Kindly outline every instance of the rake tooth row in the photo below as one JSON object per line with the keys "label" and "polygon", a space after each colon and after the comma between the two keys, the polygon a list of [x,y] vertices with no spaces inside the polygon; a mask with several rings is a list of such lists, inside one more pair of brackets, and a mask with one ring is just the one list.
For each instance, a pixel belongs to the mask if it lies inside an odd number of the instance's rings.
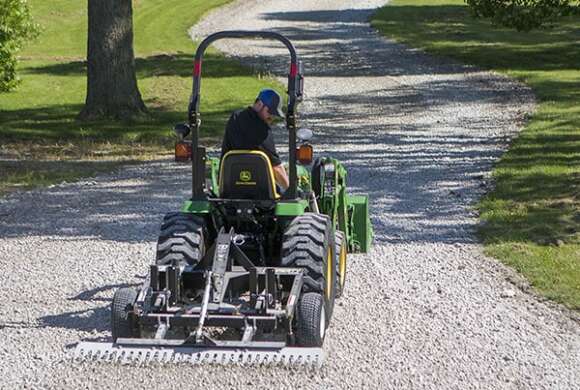
{"label": "rake tooth row", "polygon": [[80,343],[74,353],[75,361],[105,362],[127,364],[170,363],[241,365],[282,365],[286,366],[295,365],[319,367],[323,364],[324,354],[321,348],[284,348],[276,351],[266,350],[240,349],[209,349],[190,347],[174,347],[150,348],[122,347],[109,343]]}

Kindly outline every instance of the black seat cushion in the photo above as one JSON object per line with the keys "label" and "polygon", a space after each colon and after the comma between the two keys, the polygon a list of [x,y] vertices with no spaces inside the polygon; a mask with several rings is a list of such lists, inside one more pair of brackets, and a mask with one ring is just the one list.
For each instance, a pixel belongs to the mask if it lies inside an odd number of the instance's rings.
{"label": "black seat cushion", "polygon": [[227,153],[223,158],[221,163],[220,178],[220,198],[229,199],[275,200],[278,197],[276,192],[273,171],[269,160],[266,154],[260,151],[246,151],[234,150]]}

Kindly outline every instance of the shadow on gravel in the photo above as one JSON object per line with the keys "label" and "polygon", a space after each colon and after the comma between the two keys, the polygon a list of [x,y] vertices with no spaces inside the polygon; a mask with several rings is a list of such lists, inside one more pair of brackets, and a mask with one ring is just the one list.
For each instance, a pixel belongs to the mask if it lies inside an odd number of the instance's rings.
{"label": "shadow on gravel", "polygon": [[105,298],[96,296],[100,293],[111,290],[115,291],[119,288],[130,287],[134,287],[138,284],[131,284],[121,283],[119,284],[112,284],[85,291],[69,299],[70,300],[78,300],[88,302],[106,302],[107,305],[85,310],[73,311],[55,315],[49,315],[38,318],[39,323],[38,328],[47,327],[70,329],[89,332],[96,331],[101,332],[110,330],[110,318],[111,312],[108,304],[113,298]]}
{"label": "shadow on gravel", "polygon": [[[263,19],[296,22],[313,22],[312,28],[283,27],[270,29],[286,36],[297,46],[300,57],[304,64],[306,76],[355,77],[438,74],[450,72],[451,66],[433,67],[435,60],[431,57],[427,60],[424,54],[419,51],[410,50],[399,44],[377,39],[376,32],[365,23],[372,15],[375,10],[358,10],[348,9],[333,11],[277,12],[261,14]],[[237,57],[243,62],[275,73],[281,76],[286,75],[288,64],[288,55],[277,42],[259,42],[260,47],[280,49],[280,55],[264,55],[262,50],[256,57],[253,53]],[[388,55],[374,55],[373,51],[384,51],[388,50]],[[469,67],[457,65],[454,68],[469,72]],[[398,55],[404,51],[404,56]]]}
{"label": "shadow on gravel", "polygon": [[101,332],[110,330],[110,319],[111,313],[108,305],[94,309],[82,310],[69,312],[57,315],[49,315],[39,318],[40,323],[39,328],[46,327],[54,328],[71,329],[79,331],[90,332],[94,331]]}
{"label": "shadow on gravel", "polygon": [[24,329],[33,328],[37,329],[48,328],[58,328],[89,332],[95,331],[100,332],[110,330],[110,319],[111,313],[108,305],[102,307],[91,309],[68,312],[56,315],[48,315],[37,318],[37,323],[31,323],[20,321],[10,321],[0,324],[0,330],[5,329]]}
{"label": "shadow on gravel", "polygon": [[[131,287],[135,287],[140,285],[138,284],[132,284],[122,283],[116,284],[103,286],[88,290],[80,293],[74,297],[68,299],[71,300],[89,301],[96,302],[111,302],[113,298],[105,298],[96,296],[100,293],[110,290],[116,290],[120,288]],[[141,279],[145,278],[141,276],[135,276]]]}
{"label": "shadow on gravel", "polygon": [[190,189],[191,174],[188,166],[171,163],[167,161],[156,161],[145,165],[130,167],[122,172],[128,177],[119,177],[115,174],[102,177],[97,183],[91,179],[45,191],[34,191],[0,199],[0,213],[2,220],[0,227],[0,238],[19,237],[42,236],[54,241],[63,240],[88,241],[103,240],[117,242],[151,242],[156,240],[163,216],[166,212],[175,211],[188,196]]}

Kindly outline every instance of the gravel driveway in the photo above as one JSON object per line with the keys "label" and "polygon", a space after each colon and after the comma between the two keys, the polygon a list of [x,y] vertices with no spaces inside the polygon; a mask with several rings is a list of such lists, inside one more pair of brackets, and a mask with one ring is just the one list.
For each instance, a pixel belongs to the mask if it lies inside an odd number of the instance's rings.
{"label": "gravel driveway", "polygon": [[[425,388],[578,389],[580,385],[580,327],[563,309],[544,303],[510,284],[511,273],[493,260],[485,257],[473,234],[477,220],[471,207],[486,188],[486,176],[509,140],[516,133],[525,113],[533,110],[532,95],[521,86],[497,76],[429,57],[378,37],[366,23],[373,10],[385,1],[311,0],[297,1],[243,0],[210,15],[194,31],[201,36],[220,29],[270,29],[283,32],[294,41],[306,64],[306,94],[304,122],[316,132],[315,149],[339,158],[348,166],[351,191],[369,193],[372,200],[372,219],[376,235],[372,253],[350,257],[348,287],[337,308],[325,345],[329,358],[321,370],[223,367],[73,365],[65,358],[79,340],[109,340],[109,302],[116,287],[138,284],[154,254],[155,240],[163,213],[176,209],[189,192],[188,168],[164,161],[133,167],[87,181],[14,195],[0,201],[0,376],[1,389],[32,388],[285,388]],[[242,42],[225,42],[218,47],[250,64],[274,66],[278,74],[285,74],[287,58],[277,45],[266,41],[253,48]],[[267,54],[257,61],[252,55]]]}

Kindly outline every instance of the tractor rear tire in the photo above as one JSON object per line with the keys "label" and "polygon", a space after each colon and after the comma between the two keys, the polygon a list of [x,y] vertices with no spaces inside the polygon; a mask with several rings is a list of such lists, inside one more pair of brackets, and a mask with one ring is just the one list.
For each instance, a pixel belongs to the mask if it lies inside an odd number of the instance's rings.
{"label": "tractor rear tire", "polygon": [[303,280],[303,293],[316,293],[321,294],[324,300],[327,327],[332,316],[336,291],[336,275],[334,249],[334,233],[330,219],[324,214],[306,213],[297,217],[290,223],[283,236],[282,247],[281,266],[288,267],[303,268],[305,272]]}
{"label": "tractor rear tire", "polygon": [[163,222],[157,245],[157,257],[156,264],[161,265],[167,265],[172,264],[175,260],[179,265],[184,263],[195,266],[199,263],[205,253],[205,243],[206,231],[203,218],[188,213],[178,212],[166,214]]}
{"label": "tractor rear tire", "polygon": [[136,300],[138,295],[136,290],[132,288],[120,288],[115,292],[111,306],[111,322],[112,336],[114,343],[119,338],[130,338],[137,337],[132,321],[128,314],[129,311]]}
{"label": "tractor rear tire", "polygon": [[296,331],[296,345],[303,347],[321,347],[324,341],[327,326],[324,301],[323,296],[317,293],[304,293],[301,297],[297,306]]}
{"label": "tractor rear tire", "polygon": [[336,278],[336,298],[340,298],[343,294],[346,281],[347,267],[347,243],[345,238],[345,234],[341,231],[335,231],[335,238]]}

